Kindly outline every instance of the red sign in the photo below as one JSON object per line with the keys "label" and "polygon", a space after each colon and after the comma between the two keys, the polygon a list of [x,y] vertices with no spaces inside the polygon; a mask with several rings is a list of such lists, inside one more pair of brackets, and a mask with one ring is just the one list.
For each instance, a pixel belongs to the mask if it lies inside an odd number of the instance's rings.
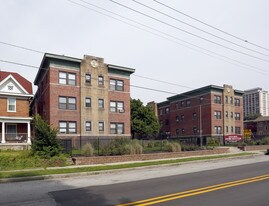
{"label": "red sign", "polygon": [[226,135],[225,137],[224,135],[225,142],[238,142],[242,141],[242,135]]}

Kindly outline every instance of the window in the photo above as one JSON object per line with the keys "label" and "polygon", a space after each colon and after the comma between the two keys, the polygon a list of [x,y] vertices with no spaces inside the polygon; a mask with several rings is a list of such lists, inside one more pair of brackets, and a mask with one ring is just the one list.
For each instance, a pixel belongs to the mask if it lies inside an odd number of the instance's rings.
{"label": "window", "polygon": [[235,113],[235,120],[240,120],[240,113]]}
{"label": "window", "polygon": [[104,99],[98,99],[98,108],[104,108]]}
{"label": "window", "polygon": [[60,121],[59,124],[59,130],[61,134],[75,134],[76,132],[76,122]]}
{"label": "window", "polygon": [[64,72],[59,72],[59,83],[61,84],[72,85],[76,85],[76,74]]}
{"label": "window", "polygon": [[221,96],[215,95],[214,98],[214,103],[221,104]]}
{"label": "window", "polygon": [[240,106],[240,99],[235,98],[235,106]]}
{"label": "window", "polygon": [[230,115],[231,118],[233,118],[233,112],[231,112]]}
{"label": "window", "polygon": [[227,112],[226,110],[225,115],[227,119],[229,115],[228,116],[228,111]]}
{"label": "window", "polygon": [[169,119],[166,119],[165,121],[165,125],[169,125]]}
{"label": "window", "polygon": [[104,131],[104,122],[100,122],[98,123],[99,131]]}
{"label": "window", "polygon": [[14,98],[8,98],[7,101],[8,106],[7,104],[8,112],[16,112],[16,99]]}
{"label": "window", "polygon": [[184,115],[181,115],[181,120],[183,121],[185,117]]}
{"label": "window", "polygon": [[99,86],[103,86],[104,84],[104,77],[100,75],[99,77],[98,75],[98,84]]}
{"label": "window", "polygon": [[193,127],[193,134],[197,134],[197,127]]}
{"label": "window", "polygon": [[120,112],[120,113],[124,112],[124,102],[110,101],[110,112]]}
{"label": "window", "polygon": [[231,133],[235,132],[234,131],[234,127],[232,125],[231,127]]}
{"label": "window", "polygon": [[197,119],[197,113],[193,113],[192,116],[193,119]]}
{"label": "window", "polygon": [[225,96],[225,103],[228,104],[228,96]]}
{"label": "window", "polygon": [[85,124],[85,130],[87,131],[91,131],[92,129],[92,125],[91,121],[86,121]]}
{"label": "window", "polygon": [[85,83],[90,84],[91,82],[91,74],[87,74],[89,73],[85,74]]}
{"label": "window", "polygon": [[229,131],[229,127],[227,125],[226,127],[226,133],[230,132]]}
{"label": "window", "polygon": [[111,79],[110,82],[110,90],[123,91],[124,89],[123,85],[124,85],[123,81],[121,80],[117,80]]}
{"label": "window", "polygon": [[87,97],[85,99],[85,107],[91,107],[91,98]]}
{"label": "window", "polygon": [[168,108],[170,107],[166,107],[165,109],[165,113],[168,114],[170,109]]}
{"label": "window", "polygon": [[222,134],[221,127],[222,126],[215,126],[214,129],[215,129],[215,133],[218,134]]}
{"label": "window", "polygon": [[240,127],[235,127],[235,134],[241,134],[241,130]]}
{"label": "window", "polygon": [[233,104],[233,97],[230,97],[230,104]]}
{"label": "window", "polygon": [[110,123],[110,133],[113,134],[124,134],[124,124],[122,123]]}
{"label": "window", "polygon": [[179,116],[176,116],[176,122],[179,122]]}
{"label": "window", "polygon": [[183,101],[181,101],[181,107],[185,107],[185,102]]}
{"label": "window", "polygon": [[161,108],[159,111],[160,116],[161,115],[163,115],[163,110]]}
{"label": "window", "polygon": [[191,101],[189,100],[186,101],[186,106],[189,107],[191,106]]}
{"label": "window", "polygon": [[183,127],[181,130],[182,135],[183,134],[185,134],[185,129]]}
{"label": "window", "polygon": [[62,84],[67,84],[67,73],[65,72],[59,72],[59,83]]}
{"label": "window", "polygon": [[179,107],[178,108],[178,103],[179,102],[175,103],[175,108],[178,109]]}
{"label": "window", "polygon": [[17,137],[17,125],[15,124],[6,124],[6,138],[9,140],[18,140],[16,139]]}
{"label": "window", "polygon": [[221,119],[221,111],[214,111],[214,115],[215,119]]}
{"label": "window", "polygon": [[72,110],[76,110],[76,98],[72,97],[59,97],[59,109],[65,109]]}
{"label": "window", "polygon": [[176,135],[179,136],[179,129],[176,129]]}

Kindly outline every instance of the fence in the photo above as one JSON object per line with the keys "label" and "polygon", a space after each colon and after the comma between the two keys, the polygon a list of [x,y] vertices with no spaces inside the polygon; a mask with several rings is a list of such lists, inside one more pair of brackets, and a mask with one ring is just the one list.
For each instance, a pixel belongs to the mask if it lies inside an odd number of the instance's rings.
{"label": "fence", "polygon": [[[136,142],[142,150],[141,152],[146,153],[165,152],[170,150],[168,143],[180,143],[182,151],[190,150],[194,150],[201,149],[200,138],[198,137],[175,138],[161,139],[158,140],[154,139],[150,140],[146,139],[132,140],[128,138],[99,138],[81,137],[79,138],[75,138],[68,140],[62,140],[63,151],[72,155],[73,156],[83,155],[83,151],[85,150],[85,145],[90,144],[93,150],[93,154],[97,156],[110,155],[119,155],[123,154],[128,153],[128,148]],[[202,145],[206,145],[211,138],[203,137],[202,140]],[[217,140],[216,145],[220,144],[220,140]]]}

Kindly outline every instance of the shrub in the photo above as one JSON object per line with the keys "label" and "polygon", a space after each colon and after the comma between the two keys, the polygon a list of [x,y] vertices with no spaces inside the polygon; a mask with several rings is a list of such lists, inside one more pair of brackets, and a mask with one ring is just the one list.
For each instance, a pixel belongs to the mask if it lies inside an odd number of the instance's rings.
{"label": "shrub", "polygon": [[83,145],[81,153],[83,154],[81,155],[88,156],[93,156],[94,150],[94,149],[90,143],[86,143],[88,144]]}
{"label": "shrub", "polygon": [[167,151],[170,152],[180,152],[181,150],[181,145],[179,143],[175,142],[171,142],[169,143],[165,146]]}
{"label": "shrub", "polygon": [[217,139],[213,138],[209,138],[207,141],[207,145],[210,146],[218,146],[219,145],[219,141]]}
{"label": "shrub", "polygon": [[265,137],[267,138],[263,138],[261,141],[262,144],[265,145],[269,145],[269,137]]}
{"label": "shrub", "polygon": [[192,151],[201,150],[201,147],[197,145],[182,145],[182,151]]}
{"label": "shrub", "polygon": [[134,140],[131,142],[131,146],[132,146],[134,150],[134,154],[142,154],[143,152],[143,148],[141,144],[140,144],[138,140]]}

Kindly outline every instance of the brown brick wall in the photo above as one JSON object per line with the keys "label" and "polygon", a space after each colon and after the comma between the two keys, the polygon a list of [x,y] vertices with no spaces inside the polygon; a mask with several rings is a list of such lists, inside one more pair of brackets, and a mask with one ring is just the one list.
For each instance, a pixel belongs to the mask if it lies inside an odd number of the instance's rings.
{"label": "brown brick wall", "polygon": [[183,152],[159,153],[151,154],[131,155],[111,156],[88,157],[77,157],[73,158],[74,163],[77,165],[96,164],[113,163],[117,162],[138,161],[152,160],[161,159],[177,158],[181,157],[196,156],[206,155],[219,154],[228,153],[229,149],[230,148],[221,148],[219,149],[209,150],[193,151]]}
{"label": "brown brick wall", "polygon": [[7,98],[3,97],[1,97],[0,100],[0,116],[17,117],[29,117],[29,101],[28,99],[16,98],[16,112],[7,112]]}
{"label": "brown brick wall", "polygon": [[123,101],[124,103],[124,112],[122,113],[114,113],[110,112],[109,115],[109,122],[119,122],[124,123],[124,135],[129,135],[131,134],[130,121],[130,85],[130,80],[126,78],[114,77],[110,77],[113,79],[123,80],[124,82],[124,91],[109,91],[108,95],[109,101]]}

